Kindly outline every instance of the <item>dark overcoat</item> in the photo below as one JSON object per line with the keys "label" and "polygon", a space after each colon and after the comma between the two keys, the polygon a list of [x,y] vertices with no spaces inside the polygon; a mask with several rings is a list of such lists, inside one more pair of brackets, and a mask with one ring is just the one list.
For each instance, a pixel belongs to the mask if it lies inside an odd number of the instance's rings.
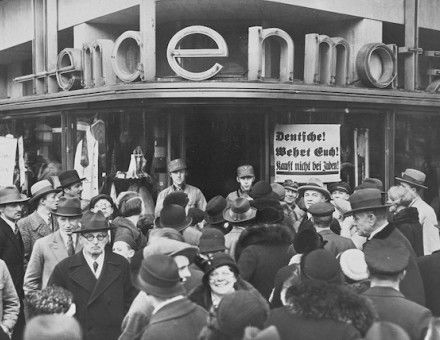
{"label": "dark overcoat", "polygon": [[425,290],[426,302],[426,307],[430,309],[435,317],[440,317],[440,254],[440,250],[430,255],[420,257],[417,259],[420,271],[423,281]]}
{"label": "dark overcoat", "polygon": [[20,232],[16,236],[10,226],[0,217],[0,257],[6,264],[11,275],[15,288],[21,301],[23,298],[23,291],[24,269],[24,247]]}
{"label": "dark overcoat", "polygon": [[208,315],[207,311],[200,306],[192,302],[185,297],[176,301],[170,303],[161,308],[151,317],[150,322],[143,334],[142,340],[192,340],[197,339],[202,329],[206,325]]}
{"label": "dark overcoat", "polygon": [[129,270],[129,264],[125,258],[108,250],[105,251],[104,263],[100,277],[96,279],[86,261],[82,251],[61,261],[55,268],[49,280],[48,285],[55,285],[60,286],[70,291],[73,295],[77,311],[75,316],[80,323],[84,333],[84,340],[110,340],[117,339],[121,332],[120,327],[125,314],[128,310],[136,292],[132,285]]}
{"label": "dark overcoat", "polygon": [[400,284],[400,290],[406,298],[419,304],[425,307],[425,293],[422,279],[417,262],[417,257],[411,245],[408,240],[394,225],[389,224],[382,230],[373,236],[373,238],[381,239],[385,239],[405,245],[410,252],[410,256],[409,263],[406,269],[406,274]]}
{"label": "dark overcoat", "polygon": [[400,292],[390,287],[373,287],[362,293],[371,300],[379,316],[379,321],[386,321],[394,323],[402,327],[410,336],[411,340],[422,340],[427,330],[432,315],[430,311],[426,308],[406,299]]}

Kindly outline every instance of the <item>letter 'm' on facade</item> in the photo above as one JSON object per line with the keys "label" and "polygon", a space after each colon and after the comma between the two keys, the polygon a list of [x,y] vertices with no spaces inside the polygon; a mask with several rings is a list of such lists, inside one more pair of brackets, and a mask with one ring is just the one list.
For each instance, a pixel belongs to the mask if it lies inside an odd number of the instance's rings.
{"label": "letter 'm' on facade", "polygon": [[282,39],[280,55],[280,81],[285,82],[289,82],[293,81],[294,63],[294,43],[289,34],[282,30],[277,28],[270,28],[264,29],[260,26],[249,27],[248,50],[248,80],[257,80],[265,77],[265,63],[266,55],[264,41],[269,37],[275,36]]}
{"label": "letter 'm' on facade", "polygon": [[[169,42],[167,49],[167,56],[168,62],[173,71],[179,76],[186,79],[194,81],[200,81],[208,79],[216,75],[224,67],[217,63],[207,70],[202,72],[192,72],[184,69],[179,62],[179,58],[195,58],[218,57],[228,57],[228,47],[223,37],[217,31],[205,26],[190,26],[181,30],[174,35]],[[199,34],[209,36],[217,45],[218,49],[181,49],[177,47],[184,38],[194,34]]]}

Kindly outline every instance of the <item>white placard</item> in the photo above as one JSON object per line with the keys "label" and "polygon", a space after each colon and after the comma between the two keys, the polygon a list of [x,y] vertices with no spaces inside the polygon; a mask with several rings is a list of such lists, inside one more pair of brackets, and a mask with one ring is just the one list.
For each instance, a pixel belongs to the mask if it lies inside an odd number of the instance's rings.
{"label": "white placard", "polygon": [[17,140],[16,138],[4,137],[0,137],[0,187],[4,187],[13,185],[13,180],[15,165],[16,156]]}
{"label": "white placard", "polygon": [[335,182],[340,181],[340,124],[310,124],[292,125],[276,125],[274,132],[274,148],[275,182],[284,182],[287,178],[300,183],[306,183],[312,176],[320,179],[324,182]]}

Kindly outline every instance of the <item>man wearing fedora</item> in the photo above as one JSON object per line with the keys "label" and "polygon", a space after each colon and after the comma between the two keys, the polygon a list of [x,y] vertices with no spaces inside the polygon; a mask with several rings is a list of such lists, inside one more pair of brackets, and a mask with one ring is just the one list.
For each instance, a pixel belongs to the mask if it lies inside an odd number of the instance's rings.
{"label": "man wearing fedora", "polygon": [[197,188],[186,183],[187,171],[187,165],[184,159],[178,158],[180,159],[175,159],[169,162],[168,166],[168,170],[172,181],[172,185],[166,188],[160,192],[157,198],[155,209],[155,217],[159,216],[161,211],[163,207],[163,202],[166,196],[172,192],[177,191],[182,191],[188,195],[189,201],[187,205],[187,209],[191,208],[196,207],[204,211],[207,203],[205,197],[201,191]]}
{"label": "man wearing fedora", "polygon": [[82,199],[83,184],[82,182],[87,178],[80,178],[76,170],[68,170],[59,174],[58,178],[63,191],[63,195],[67,197],[75,197],[81,199],[81,206],[83,211],[89,206],[89,201]]}
{"label": "man wearing fedora", "polygon": [[248,199],[241,197],[231,202],[230,207],[224,210],[223,215],[224,219],[232,225],[232,229],[229,233],[225,235],[225,244],[228,254],[233,258],[235,258],[235,254],[236,246],[241,234],[246,228],[248,226],[253,224],[255,219],[257,210],[251,206]]}
{"label": "man wearing fedora", "polygon": [[23,204],[28,201],[27,197],[19,192],[15,186],[7,187],[0,190],[0,257],[6,264],[10,273],[21,304],[20,313],[13,334],[12,339],[20,339],[24,328],[23,299],[24,295],[23,290],[24,266],[24,249],[22,237],[16,223],[22,216]]}
{"label": "man wearing fedora", "polygon": [[55,266],[61,261],[69,256],[71,256],[81,250],[81,244],[78,243],[78,238],[74,231],[78,229],[82,213],[80,200],[76,198],[61,197],[56,211],[52,212],[56,217],[59,229],[53,233],[36,241],[25,273],[24,282],[24,289],[25,293],[45,288]]}
{"label": "man wearing fedora", "polygon": [[[307,210],[307,214],[305,214],[301,221],[297,221],[294,225],[294,227],[297,232],[305,229],[313,227],[313,223],[311,219],[312,215],[308,211],[311,205],[322,202],[328,202],[332,199],[329,191],[321,180],[317,178],[310,178],[306,184],[299,187],[298,190],[299,196],[303,198],[305,207]],[[341,229],[338,221],[333,217],[331,224],[331,229],[334,233],[339,234]]]}
{"label": "man wearing fedora", "polygon": [[255,180],[254,170],[252,165],[242,165],[237,168],[237,175],[236,180],[239,184],[239,188],[235,191],[229,193],[226,199],[231,202],[238,198],[242,197],[252,201],[252,199],[249,195],[249,193]]}
{"label": "man wearing fedora", "polygon": [[401,177],[396,177],[396,180],[399,181],[400,185],[412,191],[416,196],[409,206],[417,208],[419,216],[419,221],[423,228],[423,238],[424,254],[428,255],[435,251],[440,250],[440,240],[437,216],[436,215],[434,209],[422,199],[423,190],[428,189],[424,184],[427,176],[421,171],[414,169],[407,169],[403,172]]}
{"label": "man wearing fedora", "polygon": [[228,207],[228,202],[222,195],[217,195],[208,201],[206,208],[205,215],[206,226],[208,226],[220,230],[223,234],[227,234],[230,230],[229,223],[224,219],[223,214],[224,210]]}
{"label": "man wearing fedora", "polygon": [[134,297],[135,293],[131,280],[128,261],[123,257],[114,253],[106,246],[109,241],[108,230],[111,228],[102,212],[93,213],[88,211],[83,216],[81,220],[81,228],[75,231],[78,235],[83,250],[71,256],[66,258],[56,265],[47,285],[54,285],[59,286],[70,291],[73,295],[77,310],[76,317],[80,323],[84,332],[84,340],[112,340],[117,339],[120,333],[120,325]]}
{"label": "man wearing fedora", "polygon": [[142,340],[173,340],[177,339],[182,340],[190,340],[197,339],[200,332],[206,324],[208,314],[203,308],[192,302],[185,296],[186,292],[180,280],[178,269],[175,261],[169,256],[160,254],[147,256],[143,261],[136,282],[136,286],[147,294],[151,299],[154,308],[152,314],[150,321],[143,334]]}
{"label": "man wearing fedora", "polygon": [[34,204],[36,208],[34,212],[26,217],[18,221],[17,224],[22,236],[24,247],[25,264],[28,262],[34,245],[37,240],[50,234],[55,230],[55,225],[53,219],[52,212],[57,209],[58,197],[57,193],[62,190],[53,187],[49,180],[43,180],[34,184],[31,188],[31,193],[32,197],[29,201],[30,204]]}
{"label": "man wearing fedora", "polygon": [[406,274],[401,282],[400,289],[402,293],[406,298],[423,306],[425,305],[425,294],[422,279],[416,259],[416,255],[411,245],[406,237],[393,225],[388,223],[387,216],[387,209],[389,205],[385,204],[381,190],[373,188],[356,190],[350,197],[351,210],[345,214],[353,216],[354,223],[360,235],[366,237],[367,241],[364,245],[364,249],[372,239],[377,239],[400,243],[408,249],[410,255],[409,259],[409,263],[406,269]]}
{"label": "man wearing fedora", "polygon": [[370,276],[371,287],[362,294],[367,296],[372,302],[379,316],[379,321],[391,322],[400,326],[409,334],[411,339],[423,339],[425,335],[432,317],[432,313],[426,308],[414,302],[409,300],[400,292],[399,285],[405,275],[407,267],[409,263],[410,254],[408,250],[402,243],[381,239],[373,239],[364,246],[365,258]]}

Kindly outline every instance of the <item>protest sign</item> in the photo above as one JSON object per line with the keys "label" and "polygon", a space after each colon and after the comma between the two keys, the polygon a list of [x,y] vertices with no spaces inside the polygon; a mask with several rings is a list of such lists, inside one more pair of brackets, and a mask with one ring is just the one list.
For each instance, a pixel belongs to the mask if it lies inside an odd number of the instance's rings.
{"label": "protest sign", "polygon": [[340,125],[334,124],[308,124],[298,125],[276,125],[274,132],[274,148],[275,182],[282,182],[287,179],[302,183],[307,182],[310,177],[316,177],[320,179],[324,182],[335,182],[340,181]]}
{"label": "protest sign", "polygon": [[8,137],[0,137],[0,187],[4,187],[13,185],[13,180],[15,165],[16,155],[17,139]]}

